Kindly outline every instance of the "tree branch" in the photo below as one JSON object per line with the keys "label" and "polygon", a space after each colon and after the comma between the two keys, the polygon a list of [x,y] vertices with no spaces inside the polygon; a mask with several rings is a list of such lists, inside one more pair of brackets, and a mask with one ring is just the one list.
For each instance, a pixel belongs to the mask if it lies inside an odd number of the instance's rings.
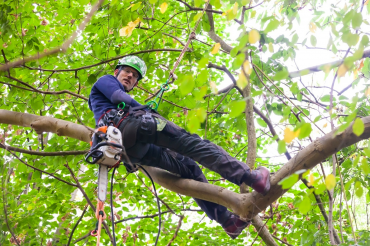
{"label": "tree branch", "polygon": [[51,72],[67,72],[83,70],[89,68],[98,66],[104,64],[123,58],[123,57],[135,55],[148,53],[161,51],[176,52],[180,52],[183,50],[179,49],[153,49],[151,50],[147,50],[129,53],[129,54],[118,56],[94,64],[81,67],[68,69],[45,69],[39,68],[29,67],[25,65],[22,67],[24,67],[30,70],[46,71]]}
{"label": "tree branch", "polygon": [[48,51],[35,55],[27,57],[24,57],[13,62],[8,63],[0,67],[0,71],[5,71],[11,68],[22,65],[29,61],[38,60],[42,58],[53,54],[57,54],[61,52],[66,52],[77,36],[79,34],[84,30],[86,26],[90,21],[94,14],[98,9],[103,2],[105,0],[99,0],[91,9],[83,21],[79,26],[76,31],[72,33],[71,37],[67,40],[60,46]]}
{"label": "tree branch", "polygon": [[48,175],[62,182],[71,186],[77,187],[77,185],[69,182],[54,175],[54,174],[44,171],[33,166],[28,164],[25,162],[10,150],[6,146],[1,143],[0,144],[1,148],[3,148],[5,149],[11,154],[15,157],[21,162],[25,165],[31,168],[40,172]]}
{"label": "tree branch", "polygon": [[11,150],[17,152],[33,155],[42,156],[58,156],[77,155],[82,155],[86,154],[89,150],[77,151],[69,151],[51,152],[33,151],[23,149],[0,144],[0,148]]}
{"label": "tree branch", "polygon": [[230,45],[226,44],[226,42],[221,39],[215,32],[214,21],[212,12],[209,12],[210,10],[212,11],[212,6],[213,5],[209,4],[206,11],[207,11],[207,14],[210,26],[210,30],[208,33],[208,35],[214,42],[219,43],[221,44],[221,48],[226,51],[229,52],[233,49],[232,48]]}
{"label": "tree branch", "polygon": [[[323,64],[306,68],[301,70],[289,73],[289,77],[292,78],[298,77],[306,75],[317,72],[323,71],[328,68],[332,68],[337,67],[340,65],[344,62],[343,58],[342,60],[338,60],[336,61]],[[363,54],[361,59],[364,58],[370,57],[370,50],[366,50]]]}
{"label": "tree branch", "polygon": [[180,220],[179,218],[178,224],[176,228],[176,230],[172,238],[168,244],[166,245],[169,246],[173,243],[176,238],[178,234],[178,232],[180,229],[182,224],[182,220],[183,220],[185,216],[184,215],[180,215]]}
{"label": "tree branch", "polygon": [[8,181],[4,180],[3,176],[2,178],[2,183],[3,203],[5,219],[6,224],[8,229],[10,233],[14,239],[17,245],[20,246],[20,243],[19,243],[17,238],[9,225],[7,207],[7,202],[5,194],[7,190],[4,186],[4,182]]}
{"label": "tree branch", "polygon": [[73,237],[74,232],[76,229],[78,225],[81,221],[83,217],[87,210],[88,206],[89,205],[86,205],[80,217],[74,226],[70,234],[69,240],[68,241],[67,246],[69,246]]}
{"label": "tree branch", "polygon": [[[25,82],[13,77],[9,76],[8,78],[9,78],[22,84],[32,89],[32,91],[34,91],[43,94],[50,94],[55,95],[64,94],[66,93],[71,95],[82,99],[86,101],[88,101],[88,98],[85,97],[76,93],[72,92],[68,90],[57,91],[57,92],[42,91],[36,88],[31,86]],[[0,83],[7,84],[4,82],[0,82]]]}
{"label": "tree branch", "polygon": [[[227,207],[246,220],[249,220],[286,192],[278,183],[290,174],[302,169],[311,169],[334,153],[348,146],[370,137],[370,116],[362,118],[364,125],[364,133],[359,137],[353,134],[352,128],[352,124],[343,132],[338,132],[335,130],[316,140],[297,153],[295,157],[290,160],[278,170],[275,174],[271,176],[271,190],[264,196],[258,193],[254,192],[247,194],[239,194],[219,187],[214,185],[203,183],[192,180],[180,178],[165,171],[152,167],[145,167],[156,183],[168,189],[181,194],[213,202]],[[16,125],[28,125],[24,123],[24,119],[37,117],[44,118],[48,118],[33,115],[8,111],[4,110],[0,110],[0,123],[4,123]],[[89,136],[90,132],[86,129],[77,124],[70,122],[70,127],[64,132],[63,136],[68,136],[79,139],[83,139],[89,142],[90,140]],[[54,119],[58,125],[63,120]],[[75,129],[80,127],[80,131],[76,133]],[[14,118],[15,114],[19,117]]]}

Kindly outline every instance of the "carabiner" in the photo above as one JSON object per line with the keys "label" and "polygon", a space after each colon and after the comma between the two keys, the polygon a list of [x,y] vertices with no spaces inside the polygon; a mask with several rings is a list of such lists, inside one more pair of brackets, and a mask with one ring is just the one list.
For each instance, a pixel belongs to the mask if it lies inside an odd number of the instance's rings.
{"label": "carabiner", "polygon": [[[126,105],[125,102],[122,102],[118,104],[117,108],[120,109],[124,109]],[[122,107],[119,106],[122,104]]]}

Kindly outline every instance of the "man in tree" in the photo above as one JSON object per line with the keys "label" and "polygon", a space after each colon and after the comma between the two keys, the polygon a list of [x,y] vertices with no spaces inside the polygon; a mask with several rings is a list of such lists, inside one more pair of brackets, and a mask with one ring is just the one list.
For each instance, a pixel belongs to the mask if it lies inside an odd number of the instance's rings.
{"label": "man in tree", "polygon": [[[246,184],[258,192],[264,194],[270,190],[269,170],[263,167],[252,170],[245,164],[230,156],[225,150],[209,141],[201,139],[197,134],[190,134],[173,123],[165,119],[146,105],[141,105],[126,93],[131,91],[145,75],[147,69],[144,61],[135,56],[128,56],[121,59],[115,69],[114,76],[106,75],[102,77],[93,85],[89,98],[89,107],[93,112],[97,126],[113,125],[121,130],[123,139],[123,143],[131,162],[149,166],[154,166],[179,175],[183,178],[192,179],[202,182],[208,182],[201,170],[195,161],[218,173],[231,182],[237,185]],[[249,223],[244,221],[221,205],[198,199],[194,199],[210,219],[218,221],[231,238],[236,238]],[[119,105],[124,105],[120,110]]]}

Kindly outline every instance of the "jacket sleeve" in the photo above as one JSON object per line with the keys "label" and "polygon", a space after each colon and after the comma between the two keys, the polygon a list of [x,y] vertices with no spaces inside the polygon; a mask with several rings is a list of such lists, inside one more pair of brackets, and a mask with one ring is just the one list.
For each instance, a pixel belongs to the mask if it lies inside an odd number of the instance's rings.
{"label": "jacket sleeve", "polygon": [[95,87],[108,99],[114,104],[119,104],[120,102],[124,102],[124,103],[134,107],[136,106],[140,106],[141,105],[128,95],[121,87],[119,83],[114,77],[110,76],[103,76],[95,83]]}

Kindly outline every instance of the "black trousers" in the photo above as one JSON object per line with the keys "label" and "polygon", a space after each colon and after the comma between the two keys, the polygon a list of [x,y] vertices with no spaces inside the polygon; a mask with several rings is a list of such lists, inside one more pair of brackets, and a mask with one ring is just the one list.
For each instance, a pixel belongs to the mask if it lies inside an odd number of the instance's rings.
{"label": "black trousers", "polygon": [[[155,130],[142,125],[142,115],[147,113],[143,111],[126,119],[124,124],[120,128],[123,134],[123,140],[129,157],[144,165],[153,166],[160,168],[179,175],[184,178],[193,179],[202,182],[209,183],[195,161],[210,169],[218,173],[231,182],[238,185],[242,183],[245,177],[250,171],[247,165],[232,157],[220,147],[209,141],[201,139],[197,134],[190,134],[183,129],[171,122],[166,120],[158,114],[153,114],[157,124],[154,125]],[[210,219],[223,223],[230,213],[225,207],[214,203],[198,199],[194,199],[197,203]],[[165,123],[164,129],[158,129],[159,122]],[[147,149],[145,156],[140,156],[140,150]]]}

